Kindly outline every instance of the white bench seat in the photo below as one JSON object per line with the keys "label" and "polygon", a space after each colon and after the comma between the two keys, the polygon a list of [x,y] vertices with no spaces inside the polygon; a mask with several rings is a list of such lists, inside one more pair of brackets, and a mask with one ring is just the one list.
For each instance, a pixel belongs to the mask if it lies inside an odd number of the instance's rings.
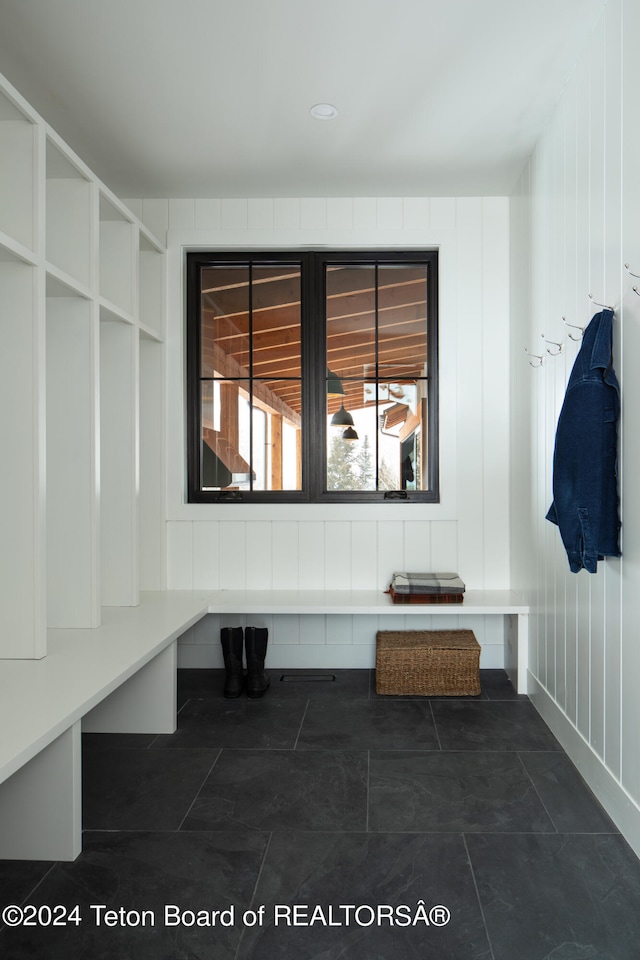
{"label": "white bench seat", "polygon": [[211,592],[171,592],[142,594],[139,607],[102,609],[102,625],[94,629],[55,629],[48,632],[48,654],[41,660],[0,660],[0,858],[74,860],[81,850],[81,731],[172,733],[176,727],[176,644],[178,636],[207,613]]}
{"label": "white bench seat", "polygon": [[462,603],[442,604],[394,603],[389,595],[382,591],[368,590],[220,590],[211,595],[209,613],[260,615],[278,614],[361,615],[396,615],[408,618],[429,615],[458,617],[495,615],[504,617],[504,667],[518,693],[527,693],[528,658],[528,627],[529,607],[516,591],[495,591],[467,590]]}
{"label": "white bench seat", "polygon": [[461,616],[503,615],[505,619],[505,666],[519,692],[526,692],[529,608],[517,594],[507,591],[467,591],[463,604],[395,604],[382,591],[299,591],[222,590],[216,591],[171,591],[141,594],[139,607],[103,607],[101,627],[93,629],[50,629],[47,656],[40,660],[1,660],[0,668],[0,859],[73,860],[81,853],[82,824],[81,801],[81,732],[141,733],[172,733],[176,728],[177,638],[207,614],[395,614],[406,616],[429,613]]}

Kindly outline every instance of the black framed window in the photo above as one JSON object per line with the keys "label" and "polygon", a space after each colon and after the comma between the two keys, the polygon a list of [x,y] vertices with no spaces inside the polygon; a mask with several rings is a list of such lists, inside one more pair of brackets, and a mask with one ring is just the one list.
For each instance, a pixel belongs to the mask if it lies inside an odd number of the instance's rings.
{"label": "black framed window", "polygon": [[438,501],[438,394],[437,383],[438,285],[437,252],[299,252],[187,253],[187,413],[188,498],[190,502],[328,502],[402,500]]}

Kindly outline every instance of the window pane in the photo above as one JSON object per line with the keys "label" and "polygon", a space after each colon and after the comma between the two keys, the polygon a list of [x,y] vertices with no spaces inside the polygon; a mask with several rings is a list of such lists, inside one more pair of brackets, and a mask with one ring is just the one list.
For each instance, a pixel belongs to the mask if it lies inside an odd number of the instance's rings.
{"label": "window pane", "polygon": [[252,376],[257,377],[301,377],[301,314],[300,291],[300,265],[262,266],[255,264],[252,273],[252,362]]}
{"label": "window pane", "polygon": [[327,440],[327,490],[362,491],[376,491],[376,416],[374,407],[368,410],[359,409],[353,412],[353,426],[332,424],[332,417],[328,417]]}
{"label": "window pane", "polygon": [[[201,386],[201,484],[203,489],[254,490],[301,490],[301,451],[300,382],[286,383],[286,392],[282,381],[218,380],[204,380]],[[286,394],[292,406],[284,402],[276,392],[276,387]]]}
{"label": "window pane", "polygon": [[249,489],[252,471],[249,454],[249,429],[246,413],[249,403],[249,381],[209,381],[201,383],[201,488],[206,489]]}
{"label": "window pane", "polygon": [[379,490],[424,490],[428,488],[426,454],[427,427],[426,410],[426,380],[381,383],[378,390],[379,430]]}
{"label": "window pane", "polygon": [[253,408],[261,414],[260,428],[256,428],[256,420],[254,420],[253,447],[253,461],[261,486],[254,485],[254,489],[267,490],[302,490],[301,439],[301,381],[254,381]]}
{"label": "window pane", "polygon": [[204,268],[201,273],[202,292],[201,297],[201,376],[210,377],[214,376],[225,377],[248,375],[250,358],[249,347],[249,269],[247,265],[221,265]]}
{"label": "window pane", "polygon": [[387,378],[405,376],[422,377],[426,376],[427,327],[426,322],[427,296],[427,285],[426,265],[404,264],[380,266],[378,273],[378,376]]}
{"label": "window pane", "polygon": [[343,266],[329,265],[326,271],[326,324],[327,364],[330,370],[339,377],[362,375],[364,365],[375,363],[375,267],[348,264]]}

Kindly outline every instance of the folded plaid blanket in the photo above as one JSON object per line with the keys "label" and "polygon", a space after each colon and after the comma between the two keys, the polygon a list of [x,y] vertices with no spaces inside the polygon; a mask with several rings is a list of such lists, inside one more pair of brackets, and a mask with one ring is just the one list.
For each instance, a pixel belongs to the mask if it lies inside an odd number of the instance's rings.
{"label": "folded plaid blanket", "polygon": [[391,586],[395,595],[406,594],[430,595],[447,594],[462,594],[465,590],[465,584],[456,573],[402,573],[393,573]]}
{"label": "folded plaid blanket", "polygon": [[464,593],[443,593],[439,594],[431,593],[397,593],[391,585],[388,591],[384,591],[389,594],[394,604],[413,604],[432,605],[457,603],[462,603],[464,599]]}

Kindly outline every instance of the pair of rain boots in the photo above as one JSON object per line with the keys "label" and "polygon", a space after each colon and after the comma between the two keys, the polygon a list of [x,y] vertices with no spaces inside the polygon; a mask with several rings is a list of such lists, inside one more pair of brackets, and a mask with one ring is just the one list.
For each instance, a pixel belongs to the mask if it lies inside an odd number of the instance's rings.
{"label": "pair of rain boots", "polygon": [[[268,639],[268,628],[248,627],[243,631],[242,626],[232,628],[221,628],[221,640],[226,674],[224,688],[224,696],[228,698],[238,698],[242,693],[246,683],[246,692],[248,697],[254,699],[262,697],[269,685],[270,679],[264,668]],[[245,650],[247,671],[245,679],[243,667],[243,645]]]}

